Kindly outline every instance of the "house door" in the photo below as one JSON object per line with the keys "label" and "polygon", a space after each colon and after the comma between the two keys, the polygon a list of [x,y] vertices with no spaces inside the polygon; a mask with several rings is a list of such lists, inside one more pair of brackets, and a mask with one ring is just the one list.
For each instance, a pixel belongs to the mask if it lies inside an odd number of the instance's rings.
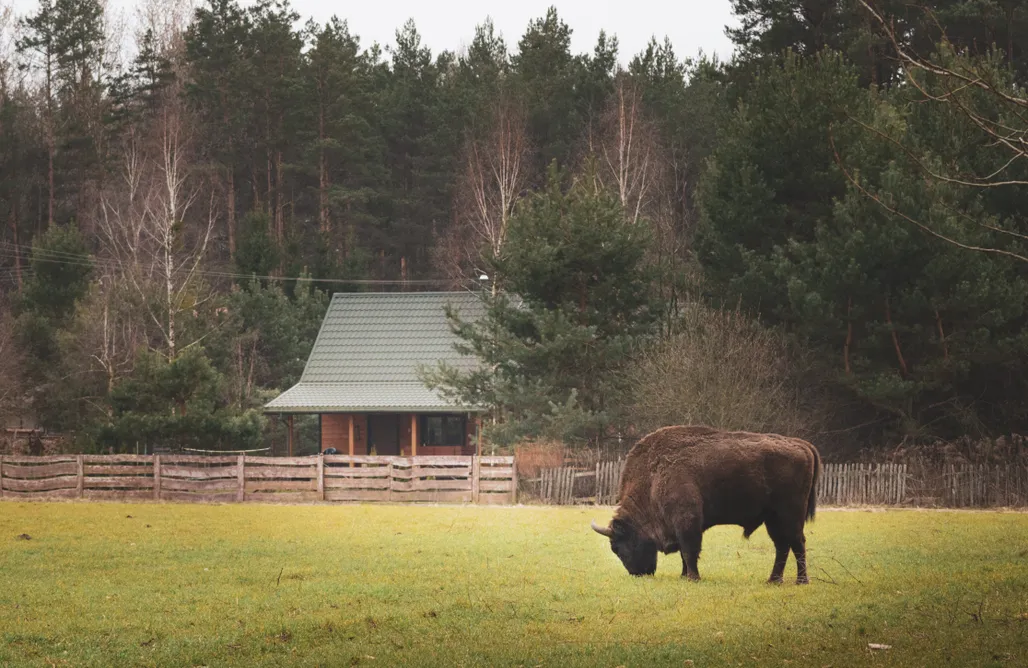
{"label": "house door", "polygon": [[370,414],[368,418],[368,453],[373,447],[377,455],[399,456],[400,452],[400,416],[393,414]]}

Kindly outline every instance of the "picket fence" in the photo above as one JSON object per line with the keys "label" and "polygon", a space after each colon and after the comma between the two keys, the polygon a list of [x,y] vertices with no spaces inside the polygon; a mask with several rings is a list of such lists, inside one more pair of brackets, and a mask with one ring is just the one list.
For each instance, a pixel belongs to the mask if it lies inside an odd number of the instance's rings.
{"label": "picket fence", "polygon": [[946,506],[954,507],[1028,507],[1028,466],[1005,465],[1001,466],[971,465],[946,465],[942,475],[942,497]]}
{"label": "picket fence", "polygon": [[593,503],[597,505],[614,505],[617,501],[619,483],[624,464],[624,459],[596,463],[594,470],[582,470],[569,466],[541,470],[539,478],[526,480],[527,485],[537,484],[537,494],[541,502],[554,505],[571,505],[581,503]]}
{"label": "picket fence", "polygon": [[[1028,507],[1028,466],[1015,464],[997,465],[946,464],[912,467],[904,463],[823,463],[817,486],[818,504],[822,506],[899,505],[923,507]],[[558,505],[591,504],[616,505],[618,501],[618,488],[624,460],[597,463],[594,471],[565,467],[541,470],[538,478],[525,480],[526,488],[543,503]]]}
{"label": "picket fence", "polygon": [[903,464],[843,464],[823,463],[817,486],[817,494],[819,505],[898,505],[903,503],[906,495],[907,466]]}
{"label": "picket fence", "polygon": [[98,455],[0,456],[0,500],[22,500],[62,498],[204,502],[415,502],[508,504],[517,502],[517,474],[513,457],[432,456],[408,457],[325,455],[305,457],[158,455]]}

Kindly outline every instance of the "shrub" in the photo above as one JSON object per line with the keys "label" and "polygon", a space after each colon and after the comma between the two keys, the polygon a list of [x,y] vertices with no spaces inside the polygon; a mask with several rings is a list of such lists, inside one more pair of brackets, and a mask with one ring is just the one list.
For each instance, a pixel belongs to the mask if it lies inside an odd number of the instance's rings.
{"label": "shrub", "polygon": [[710,308],[698,303],[687,303],[674,331],[644,352],[629,371],[633,394],[633,417],[639,428],[647,430],[674,424],[705,424],[715,428],[769,432],[808,437],[817,430],[817,413],[806,406],[801,386],[799,358],[780,331],[765,328],[738,312]]}

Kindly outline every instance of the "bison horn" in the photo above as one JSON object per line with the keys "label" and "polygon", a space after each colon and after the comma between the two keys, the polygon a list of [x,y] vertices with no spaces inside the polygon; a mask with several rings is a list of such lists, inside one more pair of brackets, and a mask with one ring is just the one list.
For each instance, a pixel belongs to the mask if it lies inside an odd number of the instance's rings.
{"label": "bison horn", "polygon": [[608,527],[602,527],[597,525],[595,521],[591,521],[591,528],[598,533],[606,537],[610,538],[613,534],[612,530]]}

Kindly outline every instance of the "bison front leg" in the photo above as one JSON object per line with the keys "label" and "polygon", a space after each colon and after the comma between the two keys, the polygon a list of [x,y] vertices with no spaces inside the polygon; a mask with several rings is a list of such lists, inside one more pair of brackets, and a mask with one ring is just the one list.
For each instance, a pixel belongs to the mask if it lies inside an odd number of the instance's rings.
{"label": "bison front leg", "polygon": [[779,584],[783,583],[783,576],[790,549],[788,544],[781,545],[776,543],[775,547],[776,551],[775,561],[768,582],[772,584]]}
{"label": "bison front leg", "polygon": [[702,533],[684,533],[678,535],[678,543],[680,547],[683,564],[682,576],[690,580],[695,581],[701,580],[698,569],[698,561],[702,545]]}

